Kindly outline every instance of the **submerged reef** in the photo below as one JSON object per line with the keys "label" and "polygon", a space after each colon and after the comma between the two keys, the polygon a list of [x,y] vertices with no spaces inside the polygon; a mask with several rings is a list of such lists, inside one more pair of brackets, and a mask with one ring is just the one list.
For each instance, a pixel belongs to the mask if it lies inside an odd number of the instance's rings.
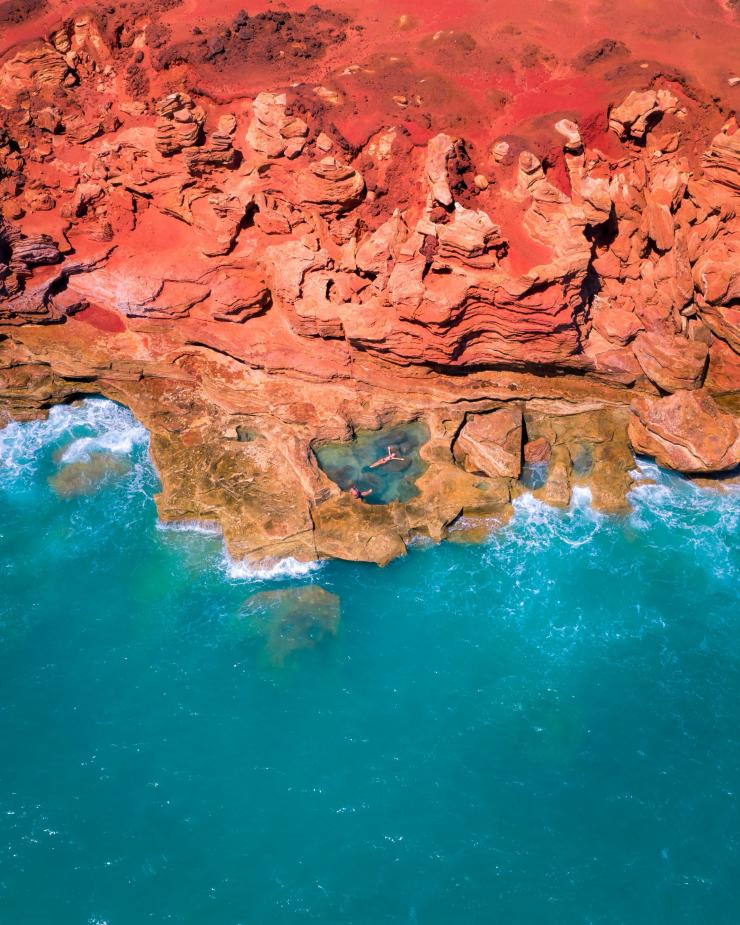
{"label": "submerged reef", "polygon": [[[156,500],[162,520],[218,523],[232,557],[258,564],[286,556],[302,561],[331,557],[386,563],[420,535],[435,541],[508,518],[513,500],[527,489],[552,505],[568,505],[575,486],[588,486],[597,509],[624,512],[636,452],[696,477],[735,472],[740,462],[740,141],[737,74],[738,12],[731,4],[698,4],[689,10],[628,0],[586,18],[579,3],[481,3],[395,6],[372,0],[359,11],[348,4],[249,8],[172,0],[79,8],[48,2],[0,3],[0,421],[40,417],[54,404],[97,393],[127,405],[151,434],[151,452],[163,486]],[[88,490],[93,460],[54,476],[60,491]],[[374,470],[365,450],[394,457]]]}
{"label": "submerged reef", "polygon": [[282,665],[291,653],[318,645],[326,636],[337,636],[340,619],[340,601],[338,596],[329,592],[317,585],[258,592],[252,595],[243,604],[241,616],[251,634],[265,639],[265,650],[274,664]]}
{"label": "submerged reef", "polygon": [[130,471],[130,466],[127,461],[111,453],[94,453],[88,459],[80,460],[61,465],[54,474],[49,477],[49,484],[59,496],[66,497],[84,494],[93,494],[104,484],[116,478],[126,475]]}

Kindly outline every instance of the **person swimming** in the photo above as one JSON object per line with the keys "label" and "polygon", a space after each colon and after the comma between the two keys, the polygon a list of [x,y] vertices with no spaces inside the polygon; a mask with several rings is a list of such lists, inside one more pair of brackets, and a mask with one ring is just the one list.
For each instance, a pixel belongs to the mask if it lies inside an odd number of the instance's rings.
{"label": "person swimming", "polygon": [[403,461],[404,458],[396,453],[396,447],[392,446],[388,446],[388,451],[386,455],[380,458],[371,464],[368,468],[373,469],[379,467],[393,461]]}
{"label": "person swimming", "polygon": [[369,488],[365,490],[360,490],[356,485],[352,485],[349,489],[349,493],[352,498],[356,499],[361,500],[368,496],[368,495],[372,494],[373,489]]}

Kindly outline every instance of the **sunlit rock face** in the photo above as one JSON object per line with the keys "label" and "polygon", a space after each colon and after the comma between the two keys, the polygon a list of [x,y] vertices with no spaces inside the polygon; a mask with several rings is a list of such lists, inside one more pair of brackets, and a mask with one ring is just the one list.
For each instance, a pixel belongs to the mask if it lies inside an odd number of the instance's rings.
{"label": "sunlit rock face", "polygon": [[[595,503],[611,510],[624,508],[630,445],[676,469],[694,472],[731,471],[740,461],[735,433],[740,372],[740,137],[735,62],[739,31],[736,13],[724,5],[682,11],[682,28],[666,31],[673,7],[624,0],[587,22],[580,4],[499,4],[495,18],[484,2],[395,10],[377,0],[357,9],[336,0],[331,6],[246,12],[201,1],[74,8],[51,1],[0,5],[0,402],[5,416],[32,417],[59,400],[86,393],[101,393],[129,405],[149,430],[163,489],[157,501],[162,518],[219,521],[232,554],[258,561],[285,556],[306,560],[327,555],[386,562],[420,534],[438,541],[461,519],[501,517],[535,464],[544,500],[567,505],[575,479],[590,481]],[[411,421],[428,430],[413,491],[374,505],[322,471],[313,449]],[[721,436],[721,445],[706,446],[698,421]],[[586,429],[563,440],[565,419]]]}

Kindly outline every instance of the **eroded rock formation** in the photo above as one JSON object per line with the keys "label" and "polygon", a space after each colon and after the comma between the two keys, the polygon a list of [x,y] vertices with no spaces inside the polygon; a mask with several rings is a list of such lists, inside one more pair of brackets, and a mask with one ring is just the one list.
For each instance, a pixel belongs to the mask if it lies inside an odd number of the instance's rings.
{"label": "eroded rock formation", "polygon": [[[574,483],[589,483],[595,504],[610,511],[624,510],[633,449],[682,472],[730,471],[740,463],[736,399],[740,382],[740,130],[734,112],[737,86],[724,77],[720,93],[707,77],[632,57],[627,42],[590,47],[565,61],[531,50],[498,75],[506,93],[476,109],[460,83],[454,108],[447,103],[455,72],[467,66],[449,32],[397,31],[391,41],[338,11],[239,13],[227,27],[208,18],[184,22],[174,2],[148,8],[132,3],[117,10],[91,8],[65,19],[53,7],[5,30],[0,67],[0,407],[21,418],[83,394],[100,393],[128,404],[152,433],[152,453],[164,487],[157,501],[161,517],[218,522],[233,555],[254,558],[336,556],[386,562],[419,533],[438,540],[464,518],[506,519],[524,461],[548,466],[542,499],[567,506]],[[375,507],[341,492],[318,467],[312,447],[318,442],[349,440],[354,430],[423,419],[430,431],[416,499]],[[490,28],[463,45],[478,63],[496,73],[496,35]],[[563,80],[587,101],[564,105]],[[532,111],[530,82],[547,89]]]}

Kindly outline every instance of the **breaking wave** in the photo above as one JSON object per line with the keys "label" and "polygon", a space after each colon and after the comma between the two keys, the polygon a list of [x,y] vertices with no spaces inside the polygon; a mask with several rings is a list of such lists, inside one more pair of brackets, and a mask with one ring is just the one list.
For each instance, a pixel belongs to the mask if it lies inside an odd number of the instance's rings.
{"label": "breaking wave", "polygon": [[212,536],[221,536],[223,532],[219,524],[212,522],[190,521],[169,521],[171,522],[158,521],[156,525],[157,530],[167,533],[174,533],[197,534]]}
{"label": "breaking wave", "polygon": [[277,559],[272,562],[257,566],[245,560],[234,560],[225,551],[219,565],[222,571],[231,581],[263,581],[293,579],[304,579],[320,570],[322,566],[322,562],[301,562],[292,557]]}
{"label": "breaking wave", "polygon": [[100,398],[90,398],[68,405],[57,405],[51,408],[46,419],[28,422],[12,422],[0,431],[0,460],[2,464],[0,483],[10,484],[33,477],[38,471],[45,452],[51,447],[61,447],[58,461],[61,465],[88,460],[92,453],[105,452],[120,455],[130,455],[134,449],[148,447],[149,434],[128,409],[109,400]]}

